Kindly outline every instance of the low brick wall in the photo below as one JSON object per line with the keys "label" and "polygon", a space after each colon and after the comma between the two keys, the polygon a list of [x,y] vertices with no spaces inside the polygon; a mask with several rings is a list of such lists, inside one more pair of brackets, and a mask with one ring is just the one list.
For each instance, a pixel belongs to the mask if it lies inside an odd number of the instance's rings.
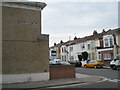
{"label": "low brick wall", "polygon": [[54,79],[67,78],[75,78],[75,66],[73,65],[50,65],[50,79]]}

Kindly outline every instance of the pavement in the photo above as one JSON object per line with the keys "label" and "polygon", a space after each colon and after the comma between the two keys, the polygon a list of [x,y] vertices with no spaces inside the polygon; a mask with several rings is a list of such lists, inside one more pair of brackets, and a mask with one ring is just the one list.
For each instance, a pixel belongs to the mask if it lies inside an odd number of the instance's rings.
{"label": "pavement", "polygon": [[110,66],[103,66],[103,68],[110,69]]}
{"label": "pavement", "polygon": [[100,76],[95,76],[91,75],[93,76],[89,75],[81,74],[76,73],[76,78],[71,78],[59,79],[55,79],[43,81],[31,82],[17,83],[12,84],[14,83],[11,84],[3,84],[2,86],[3,90],[5,89],[3,88],[25,88],[30,90],[31,89],[46,88],[50,88],[59,86],[70,85],[77,84],[81,84],[86,83],[84,84],[91,83],[101,82],[105,80],[105,78]]}

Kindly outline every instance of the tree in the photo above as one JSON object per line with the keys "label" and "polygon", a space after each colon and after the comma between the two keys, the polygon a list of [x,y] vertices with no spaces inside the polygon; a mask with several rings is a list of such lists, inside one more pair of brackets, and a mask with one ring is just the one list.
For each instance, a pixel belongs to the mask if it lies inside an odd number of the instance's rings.
{"label": "tree", "polygon": [[82,57],[84,61],[88,59],[88,54],[85,50],[83,53],[82,51]]}

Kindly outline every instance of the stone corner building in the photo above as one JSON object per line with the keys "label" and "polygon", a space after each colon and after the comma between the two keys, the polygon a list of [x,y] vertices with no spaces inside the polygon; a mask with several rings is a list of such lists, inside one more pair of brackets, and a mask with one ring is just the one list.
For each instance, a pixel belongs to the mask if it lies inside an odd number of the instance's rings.
{"label": "stone corner building", "polygon": [[[34,3],[32,2],[3,2],[2,5],[2,50],[3,48],[2,55],[2,69],[3,79],[3,83],[12,82],[23,81],[27,81],[28,79],[29,78],[28,74],[32,76],[29,77],[35,77],[36,78],[32,78],[30,79],[34,81],[39,80],[41,75],[48,77],[49,67],[49,62],[48,64],[49,56],[49,35],[47,35],[41,34],[41,13],[42,9],[47,5],[45,3],[39,2]],[[16,80],[13,79],[16,77]],[[11,81],[9,81],[10,79],[11,77]],[[23,74],[24,76],[24,77],[22,76]],[[42,77],[41,77],[42,79],[44,78]]]}

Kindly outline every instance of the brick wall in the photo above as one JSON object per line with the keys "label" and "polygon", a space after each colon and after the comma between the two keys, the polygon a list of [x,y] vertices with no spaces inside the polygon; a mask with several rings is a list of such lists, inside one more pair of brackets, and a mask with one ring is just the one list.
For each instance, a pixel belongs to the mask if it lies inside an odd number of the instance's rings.
{"label": "brick wall", "polygon": [[[19,8],[3,7],[2,8],[2,39],[5,40],[18,40],[33,41],[37,39],[37,35],[38,37],[41,33],[41,12],[39,11],[32,10]],[[21,24],[17,22],[26,22],[28,23],[35,22],[38,24],[33,25],[35,24]]]}
{"label": "brick wall", "polygon": [[[48,64],[49,56],[49,35],[45,35],[41,34],[41,11],[28,9],[23,8],[7,7],[3,6],[2,9],[2,73],[5,74],[17,74],[32,73],[49,72],[49,62]],[[38,40],[39,35],[41,40]],[[34,23],[36,24],[33,24]]]}
{"label": "brick wall", "polygon": [[27,42],[7,41],[3,41],[2,43],[3,47],[2,54],[2,70],[3,74],[14,74],[31,73],[48,72],[49,70],[49,66],[48,62],[49,58],[48,59],[49,55],[48,46],[48,41],[32,42]]}
{"label": "brick wall", "polygon": [[[104,58],[103,54],[109,53],[113,53],[113,50],[108,50],[104,51],[101,51],[102,59],[102,61],[105,61]],[[111,59],[106,60],[106,61],[110,61],[113,60],[113,55],[111,55]]]}
{"label": "brick wall", "polygon": [[75,78],[75,66],[73,65],[51,65],[50,68],[50,79],[54,79],[65,78]]}

